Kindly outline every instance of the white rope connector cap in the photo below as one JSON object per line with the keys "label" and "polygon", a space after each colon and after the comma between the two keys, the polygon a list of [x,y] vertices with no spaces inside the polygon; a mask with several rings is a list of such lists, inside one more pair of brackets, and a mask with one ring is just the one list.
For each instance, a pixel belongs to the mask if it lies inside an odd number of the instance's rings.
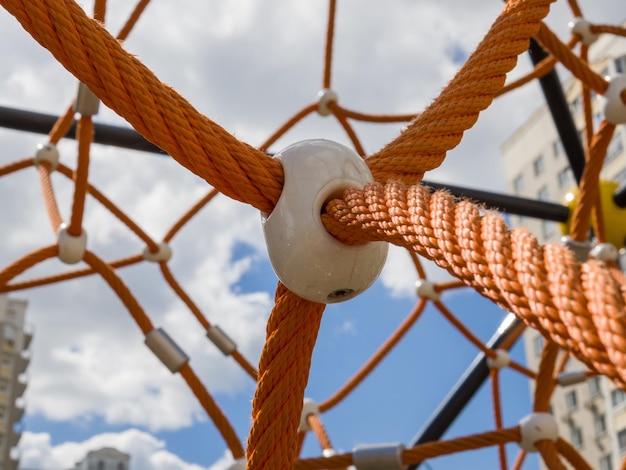
{"label": "white rope connector cap", "polygon": [[220,327],[216,325],[211,325],[207,330],[206,334],[208,338],[225,356],[229,356],[237,349],[236,344]]}
{"label": "white rope connector cap", "polygon": [[324,116],[328,116],[332,114],[332,110],[330,109],[329,104],[338,101],[338,97],[337,93],[330,89],[323,89],[319,91],[317,96],[318,100],[318,107],[317,111],[319,115]]}
{"label": "white rope connector cap", "polygon": [[510,356],[509,352],[503,349],[495,349],[496,357],[487,357],[486,363],[490,369],[501,369],[508,366],[510,363]]}
{"label": "white rope connector cap", "polygon": [[313,399],[309,398],[304,398],[303,402],[303,406],[301,414],[301,417],[298,429],[300,431],[307,432],[312,430],[308,422],[308,415],[319,415],[319,407],[317,403]]}
{"label": "white rope connector cap", "polygon": [[535,447],[535,443],[542,440],[550,440],[554,442],[558,439],[558,425],[556,419],[551,414],[547,413],[538,412],[532,413],[523,418],[519,423],[521,434],[520,448],[528,452],[536,452],[539,450]]}
{"label": "white rope connector cap", "polygon": [[99,98],[83,83],[79,82],[74,107],[75,112],[79,113],[83,116],[92,116],[98,113],[100,102]]}
{"label": "white rope connector cap", "polygon": [[144,260],[154,262],[165,262],[169,261],[172,255],[172,251],[170,246],[165,242],[161,242],[158,246],[158,250],[155,252],[150,251],[149,247],[145,248],[142,255]]}
{"label": "white rope connector cap", "polygon": [[626,90],[626,75],[622,74],[616,74],[606,78],[608,81],[608,86],[604,94],[604,114],[607,121],[613,124],[617,125],[626,123],[626,104],[620,95]]}
{"label": "white rope connector cap", "polygon": [[593,258],[603,261],[615,261],[619,258],[619,253],[617,249],[613,244],[609,243],[599,243],[593,247],[589,254]]}
{"label": "white rope connector cap", "polygon": [[245,470],[246,468],[246,461],[244,458],[240,458],[231,463],[227,470]]}
{"label": "white rope connector cap", "polygon": [[322,449],[322,455],[327,458],[333,457],[333,456],[337,455],[337,453],[335,449],[333,448]]}
{"label": "white rope connector cap", "polygon": [[352,450],[353,464],[357,470],[404,470],[408,467],[402,463],[402,454],[405,449],[405,445],[398,443],[383,443],[385,444],[358,445]]}
{"label": "white rope connector cap", "polygon": [[59,161],[59,152],[55,144],[49,143],[38,143],[34,159],[35,165],[45,162],[49,164],[51,172],[57,169]]}
{"label": "white rope connector cap", "polygon": [[561,237],[561,243],[571,251],[579,262],[584,262],[588,259],[589,253],[591,250],[591,243],[587,241],[580,242],[573,239],[569,236],[565,236]]}
{"label": "white rope connector cap", "polygon": [[422,279],[418,279],[415,284],[417,296],[421,298],[425,298],[434,301],[438,301],[441,296],[441,292],[438,292],[435,288],[435,284],[430,281]]}
{"label": "white rope connector cap", "polygon": [[67,264],[75,264],[82,260],[86,249],[87,239],[86,231],[82,228],[80,235],[76,236],[70,235],[67,229],[67,225],[65,223],[61,223],[57,232],[58,250],[58,258],[63,262]]}
{"label": "white rope connector cap", "polygon": [[146,345],[165,366],[173,373],[178,372],[182,366],[188,362],[189,358],[184,352],[162,328],[155,328],[147,334],[144,341]]}
{"label": "white rope connector cap", "polygon": [[594,43],[598,39],[599,35],[591,31],[591,23],[586,20],[582,18],[577,18],[567,24],[569,28],[571,33],[579,35],[583,43],[588,46]]}
{"label": "white rope connector cap", "polygon": [[587,380],[587,375],[585,371],[581,370],[582,371],[561,372],[556,378],[556,382],[561,386],[569,386],[581,383]]}
{"label": "white rope connector cap", "polygon": [[371,242],[357,246],[350,246],[339,241],[327,232],[322,222],[320,214],[327,201],[342,196],[344,190],[350,187],[361,187],[374,180],[365,162],[354,151],[343,145],[327,140],[318,139],[303,141],[290,146],[275,155],[282,165],[284,174],[284,184],[281,195],[271,214],[262,214],[263,229],[270,261],[278,277],[287,288],[301,297],[315,302],[332,303],[348,300],[363,292],[377,279],[385,263],[388,247],[385,242]]}

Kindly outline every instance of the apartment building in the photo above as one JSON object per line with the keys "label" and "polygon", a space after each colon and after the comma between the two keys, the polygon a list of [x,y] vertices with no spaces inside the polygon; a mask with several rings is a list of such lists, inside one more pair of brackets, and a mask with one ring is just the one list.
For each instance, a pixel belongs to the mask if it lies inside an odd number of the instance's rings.
{"label": "apartment building", "polygon": [[130,456],[113,448],[106,447],[101,449],[89,451],[83,460],[77,463],[71,470],[129,470],[130,466]]}

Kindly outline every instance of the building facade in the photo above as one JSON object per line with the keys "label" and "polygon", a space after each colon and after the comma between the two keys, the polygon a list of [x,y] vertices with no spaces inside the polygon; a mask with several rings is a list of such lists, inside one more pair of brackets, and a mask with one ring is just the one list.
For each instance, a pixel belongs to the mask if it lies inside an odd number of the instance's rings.
{"label": "building facade", "polygon": [[130,456],[113,448],[106,447],[101,449],[88,452],[85,458],[76,464],[71,470],[129,470],[130,466]]}
{"label": "building facade", "polygon": [[16,447],[21,437],[21,431],[20,422],[24,413],[23,396],[27,384],[25,372],[30,360],[28,349],[32,339],[32,333],[25,325],[26,301],[13,299],[0,294],[0,448],[1,456],[0,470],[13,470],[18,468],[19,458]]}
{"label": "building facade", "polygon": [[[621,460],[626,454],[626,394],[617,388],[605,377],[581,377],[585,367],[576,360],[570,359],[564,372],[577,379],[568,385],[564,384],[556,388],[551,404],[551,411],[559,423],[560,435],[574,445],[585,457],[591,466],[600,470],[614,470],[619,468]],[[507,189],[513,195],[553,202],[563,202],[565,196],[575,185],[574,177],[547,106],[542,106],[502,146]],[[605,36],[589,47],[593,69],[605,76],[619,73],[626,74],[626,43],[625,39]],[[609,146],[600,178],[617,182],[620,186],[626,184],[626,126],[619,125]],[[515,216],[511,216],[511,224],[515,227],[525,227],[537,236],[541,243],[558,242],[562,234],[556,223]],[[581,140],[584,121],[582,109],[581,86],[578,81],[571,80],[564,85],[564,91]],[[536,370],[541,356],[544,340],[538,332],[529,329],[524,336],[527,363],[530,368]],[[595,95],[592,99],[594,125],[596,129],[603,116],[601,99]]]}

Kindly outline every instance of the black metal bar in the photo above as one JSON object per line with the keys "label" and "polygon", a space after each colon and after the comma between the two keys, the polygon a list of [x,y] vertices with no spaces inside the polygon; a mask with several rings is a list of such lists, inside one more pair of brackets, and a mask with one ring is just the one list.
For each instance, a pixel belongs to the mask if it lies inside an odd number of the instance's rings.
{"label": "black metal bar", "polygon": [[456,197],[462,197],[483,203],[489,208],[512,214],[559,222],[566,222],[569,214],[569,209],[562,205],[543,201],[496,193],[476,189],[466,188],[444,184],[422,181],[423,184],[434,189],[443,189],[447,190]]}
{"label": "black metal bar", "polygon": [[621,208],[626,208],[626,183],[620,186],[613,195],[613,200],[616,205]]}
{"label": "black metal bar", "polygon": [[[489,368],[487,364],[487,357],[481,352],[477,356],[425,424],[410,443],[409,448],[420,444],[439,440],[473,397],[489,375]],[[513,335],[518,334],[522,322],[510,312],[487,344],[490,349],[502,348],[504,342],[510,340]],[[409,466],[407,470],[416,470],[421,464],[417,463]],[[516,342],[512,341],[509,348]]]}
{"label": "black metal bar", "polygon": [[[551,114],[568,160],[576,181],[579,185],[585,165],[585,153],[581,142],[565,96],[556,69],[554,69],[539,80],[545,99]],[[536,65],[549,55],[534,38],[530,39],[529,54],[534,65]]]}
{"label": "black metal bar", "polygon": [[[132,128],[128,128],[98,123],[94,123],[94,142],[100,144],[113,146],[152,153],[165,154],[165,152],[144,138]],[[58,117],[53,115],[21,110],[0,106],[0,127],[43,134],[48,134]],[[75,138],[76,128],[76,122],[75,120],[65,137],[70,138]]]}

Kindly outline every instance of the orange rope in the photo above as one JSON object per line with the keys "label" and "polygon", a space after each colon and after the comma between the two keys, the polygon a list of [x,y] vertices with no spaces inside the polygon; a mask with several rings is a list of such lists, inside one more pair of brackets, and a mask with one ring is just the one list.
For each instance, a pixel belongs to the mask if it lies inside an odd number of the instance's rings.
{"label": "orange rope", "polygon": [[331,87],[331,79],[332,59],[333,43],[334,29],[336,13],[336,0],[329,0],[329,7],[326,42],[325,51],[324,64],[323,87],[327,89]]}
{"label": "orange rope", "polygon": [[[164,242],[169,243],[181,228],[194,216],[204,207],[218,194],[219,194],[216,190],[212,189],[207,195],[202,198],[187,211],[183,215],[170,229],[164,237],[163,240]],[[155,246],[155,250],[159,249]]]}
{"label": "orange rope", "polygon": [[568,442],[562,438],[558,438],[556,442],[556,449],[573,467],[578,470],[593,470],[593,469],[581,454]]}
{"label": "orange rope", "polygon": [[62,218],[59,211],[51,181],[50,175],[51,171],[48,163],[44,162],[37,165],[37,168],[39,172],[40,180],[40,184],[47,214],[49,218],[53,232],[56,233],[62,222]]}
{"label": "orange rope", "polygon": [[441,301],[433,301],[433,303],[444,317],[452,324],[453,324],[460,333],[488,357],[495,357],[496,353],[485,345],[461,322],[456,317]]}
{"label": "orange rope", "polygon": [[4,286],[14,278],[28,269],[45,260],[58,255],[58,245],[52,245],[34,251],[15,261],[1,270],[0,271],[0,286]]}
{"label": "orange rope", "polygon": [[258,375],[259,381],[253,402],[252,417],[253,424],[249,434],[247,450],[248,461],[247,470],[283,469],[292,468],[297,456],[297,432],[312,353],[324,309],[324,305],[302,299],[289,291],[280,282],[276,292],[276,301],[267,324],[267,339],[260,359]]}
{"label": "orange rope", "polygon": [[105,19],[106,7],[106,0],[95,0],[94,7],[94,19],[102,23],[104,23]]}
{"label": "orange rope", "polygon": [[301,110],[297,113],[284,124],[259,147],[259,150],[265,152],[269,149],[270,146],[282,136],[290,129],[303,119],[310,114],[314,112],[318,109],[318,104],[314,103],[307,106]]}
{"label": "orange rope", "polygon": [[568,470],[561,461],[557,452],[555,443],[551,441],[547,440],[543,440],[535,443],[535,446],[538,450],[542,458],[544,463],[549,470]]}
{"label": "orange rope", "polygon": [[551,398],[555,383],[553,376],[555,364],[559,350],[555,343],[546,342],[543,347],[539,370],[537,374],[534,400],[533,411],[538,412],[548,412],[550,399]]}
{"label": "orange rope", "polygon": [[320,412],[325,412],[335,406],[361,383],[398,343],[419,318],[424,309],[426,302],[424,299],[420,299],[413,309],[392,335],[386,340],[372,356],[346,383],[335,394],[319,405]]}
{"label": "orange rope", "polygon": [[31,158],[22,159],[4,166],[0,167],[0,177],[28,168],[33,165],[34,160],[31,156]]}
{"label": "orange rope", "polygon": [[345,108],[335,102],[333,105],[337,111],[347,118],[354,119],[359,121],[381,123],[392,123],[409,121],[415,118],[417,114],[416,113],[410,114],[388,115],[377,115],[353,111]]}
{"label": "orange rope", "polygon": [[[496,430],[499,430],[503,428],[499,380],[499,371],[496,369],[491,369],[490,371],[492,390],[492,400],[494,412],[494,418]],[[508,470],[505,448],[504,444],[500,443],[498,446],[498,451],[500,466],[502,470]]]}
{"label": "orange rope", "polygon": [[619,36],[626,36],[626,28],[618,26],[608,25],[591,25],[590,28],[591,32],[595,34],[607,33]]}
{"label": "orange rope", "polygon": [[128,36],[139,19],[141,15],[147,6],[150,2],[150,0],[140,0],[122,28],[118,34],[117,39],[123,42]]}
{"label": "orange rope", "polygon": [[82,231],[82,221],[83,217],[85,200],[88,187],[89,154],[93,131],[93,124],[91,116],[81,116],[77,129],[77,138],[79,143],[78,150],[78,159],[77,168],[74,174],[75,187],[70,222],[67,228],[68,233],[75,237],[81,235]]}
{"label": "orange rope", "polygon": [[309,414],[307,417],[307,421],[313,432],[316,436],[319,442],[322,449],[330,449],[333,447],[331,443],[330,439],[319,416],[315,414]]}
{"label": "orange rope", "polygon": [[68,107],[63,115],[59,116],[48,135],[49,135],[49,142],[55,145],[67,134],[71,126],[74,121],[74,105],[72,102]]}

